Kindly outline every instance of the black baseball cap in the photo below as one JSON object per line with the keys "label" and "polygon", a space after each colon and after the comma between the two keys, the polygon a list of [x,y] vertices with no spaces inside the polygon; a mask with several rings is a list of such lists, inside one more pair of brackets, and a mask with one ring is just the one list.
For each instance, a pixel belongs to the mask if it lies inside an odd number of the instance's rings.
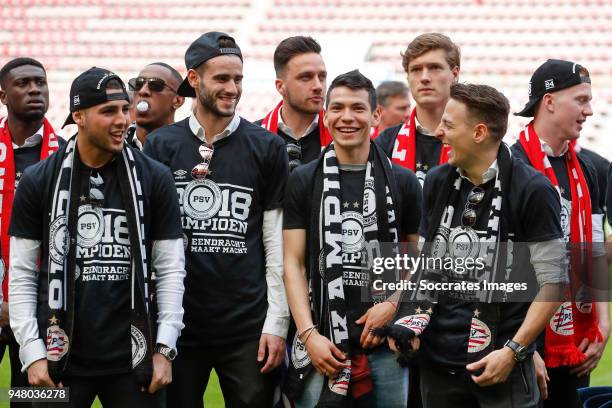
{"label": "black baseball cap", "polygon": [[[130,100],[124,84],[120,77],[111,71],[102,68],[92,67],[78,76],[71,84],[70,93],[70,112],[62,127],[75,123],[72,117],[72,112],[87,108],[115,100]],[[106,84],[112,79],[118,80],[122,88],[122,92],[107,94]]]}
{"label": "black baseball cap", "polygon": [[[538,101],[546,94],[562,90],[583,83],[591,83],[587,70],[582,66],[576,63],[569,61],[554,59],[549,59],[539,67],[534,72],[529,83],[529,100],[522,111],[514,114],[518,116],[529,117],[535,116],[534,108]],[[583,71],[587,72],[586,76]]]}
{"label": "black baseball cap", "polygon": [[[221,55],[236,55],[242,60],[241,50],[238,46],[230,48],[221,48],[218,42],[222,39],[229,39],[235,42],[233,38],[227,34],[222,32],[209,32],[202,35],[189,46],[185,54],[185,63],[187,70],[196,68],[208,60]],[[188,97],[196,97],[194,89],[190,86],[187,76],[177,90],[178,95]]]}

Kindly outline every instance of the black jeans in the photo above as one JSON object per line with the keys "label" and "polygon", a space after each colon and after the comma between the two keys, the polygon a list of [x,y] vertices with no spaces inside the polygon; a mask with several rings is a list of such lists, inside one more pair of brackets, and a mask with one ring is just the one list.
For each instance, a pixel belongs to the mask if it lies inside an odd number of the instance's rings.
{"label": "black jeans", "polygon": [[141,386],[137,384],[134,377],[131,373],[123,374],[85,377],[67,377],[62,380],[63,387],[69,387],[69,391],[70,399],[69,403],[34,403],[32,407],[39,408],[90,408],[97,395],[104,408],[165,408],[165,389],[160,390],[153,394],[146,392],[140,391]]}
{"label": "black jeans", "polygon": [[168,387],[167,398],[167,407],[188,408],[203,407],[203,395],[207,386],[211,370],[214,368],[218,376],[225,403],[228,408],[241,407],[257,407],[268,408],[272,407],[274,388],[278,381],[279,370],[266,374],[261,374],[260,370],[264,365],[257,362],[257,355],[259,343],[259,339],[248,342],[214,347],[209,346],[196,348],[186,347],[178,347],[178,355],[173,364],[173,383]]}
{"label": "black jeans", "polygon": [[528,356],[522,363],[516,363],[506,382],[492,386],[482,387],[474,383],[469,372],[462,370],[453,372],[437,367],[433,367],[425,362],[420,365],[421,375],[421,394],[424,408],[536,408],[540,397],[537,385],[532,357]]}
{"label": "black jeans", "polygon": [[576,389],[589,386],[590,376],[577,377],[576,375],[569,373],[570,368],[564,367],[547,369],[550,379],[548,386],[548,398],[543,403],[544,408],[560,407],[573,408],[581,408],[582,406]]}
{"label": "black jeans", "polygon": [[[11,372],[11,376],[10,387],[29,387],[27,373],[21,371],[22,365],[19,356],[19,345],[15,339],[12,331],[9,326],[4,326],[0,335],[0,362],[3,359],[6,349],[8,349],[8,357],[10,362]],[[32,403],[11,403],[10,408],[20,408],[31,407]]]}

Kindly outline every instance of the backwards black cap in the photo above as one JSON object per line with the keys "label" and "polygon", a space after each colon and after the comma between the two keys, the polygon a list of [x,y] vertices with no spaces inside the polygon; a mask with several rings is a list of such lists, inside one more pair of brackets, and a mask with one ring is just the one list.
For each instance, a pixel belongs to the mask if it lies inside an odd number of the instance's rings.
{"label": "backwards black cap", "polygon": [[563,60],[549,59],[534,71],[529,84],[529,100],[522,111],[514,114],[518,116],[531,117],[535,115],[534,108],[538,101],[546,94],[558,91],[583,83],[591,83],[590,78],[586,69],[577,63]]}
{"label": "backwards black cap", "polygon": [[[241,50],[238,46],[231,48],[223,48],[219,46],[220,39],[228,39],[236,42],[232,37],[225,33],[221,32],[209,32],[202,35],[189,46],[185,54],[185,64],[187,69],[194,69],[208,60],[221,55],[236,55],[242,60]],[[190,85],[186,77],[178,89],[177,93],[181,96],[192,97],[196,96],[194,89]]]}
{"label": "backwards black cap", "polygon": [[[108,70],[96,67],[92,67],[78,76],[71,84],[70,95],[70,113],[67,118],[62,127],[75,123],[72,117],[72,112],[87,108],[115,100],[123,100],[130,101],[124,84],[120,77]],[[110,79],[118,80],[122,88],[122,92],[107,93],[106,86]]]}

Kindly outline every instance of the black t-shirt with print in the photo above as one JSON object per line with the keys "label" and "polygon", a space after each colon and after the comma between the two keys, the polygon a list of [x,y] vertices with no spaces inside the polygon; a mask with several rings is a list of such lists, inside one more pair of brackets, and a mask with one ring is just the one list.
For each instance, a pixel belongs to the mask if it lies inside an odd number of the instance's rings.
{"label": "black t-shirt with print", "polygon": [[[431,168],[439,165],[440,156],[442,144],[436,137],[423,134],[417,130],[416,132],[416,166],[415,173],[422,187],[426,175]],[[373,141],[380,146],[388,157],[392,159],[393,150],[397,136],[402,126],[402,124],[386,129]]]}
{"label": "black t-shirt with print", "polygon": [[267,312],[266,266],[262,236],[263,211],[281,208],[288,170],[286,149],[282,140],[264,129],[241,118],[238,128],[228,136],[215,141],[209,176],[202,182],[193,180],[190,173],[192,168],[202,161],[198,149],[203,143],[191,132],[188,119],[159,129],[148,135],[144,148],[146,154],[171,168],[176,184],[183,225],[186,255],[186,271],[184,303],[184,328],[178,345],[192,347],[237,343],[259,338]]}
{"label": "black t-shirt with print", "polygon": [[[131,371],[130,308],[131,252],[125,207],[120,190],[115,160],[98,169],[82,168],[78,223],[74,324],[67,369],[67,374],[82,376],[111,374]],[[9,235],[18,237],[42,241],[39,286],[39,306],[38,310],[39,332],[43,336],[48,323],[47,284],[48,252],[48,218],[42,214],[49,214],[55,185],[53,154],[51,158],[30,167],[23,174],[15,198]],[[145,235],[147,239],[147,257],[149,260],[153,240],[176,239],[182,237],[178,207],[172,199],[177,195],[169,170],[138,152],[133,152],[143,191],[145,214]]]}
{"label": "black t-shirt with print", "polygon": [[[464,369],[468,359],[468,352],[479,352],[494,340],[497,348],[502,346],[506,339],[512,338],[522,323],[529,304],[509,303],[500,309],[500,324],[496,340],[485,336],[482,343],[473,342],[468,349],[468,340],[472,334],[477,335],[478,331],[471,330],[471,324],[479,325],[485,330],[479,333],[487,333],[486,324],[479,320],[479,312],[472,302],[461,300],[461,294],[445,293],[439,300],[428,326],[421,336],[420,357],[426,360],[450,369]],[[547,180],[519,160],[513,160],[511,187],[511,193],[507,195],[509,208],[502,207],[502,211],[507,211],[513,215],[507,218],[507,222],[516,224],[509,226],[508,239],[517,242],[544,242],[562,237],[559,222],[559,205],[558,194]],[[473,243],[482,240],[486,235],[486,229],[489,218],[495,180],[490,180],[479,186],[486,192],[483,201],[472,207],[476,210],[477,220],[473,228],[461,228],[461,221],[468,195],[474,186],[469,180],[463,178],[456,203],[449,203],[454,209],[449,235],[449,242],[464,241]],[[449,171],[454,173],[457,169],[447,164],[438,167],[428,174],[423,190],[423,215],[419,231],[420,236],[426,237],[431,220],[433,207],[439,193],[439,189]],[[467,276],[463,275],[457,279],[477,281],[484,278],[473,276],[473,272],[467,272]],[[474,253],[471,257],[476,258],[480,254]],[[489,283],[492,279],[484,277]],[[520,256],[514,252],[513,256]]]}
{"label": "black t-shirt with print", "polygon": [[[302,165],[310,162],[316,159],[320,156],[321,150],[319,130],[318,126],[307,134],[297,140],[283,132],[279,126],[278,135],[284,140],[286,145],[299,145],[301,153],[301,161]],[[261,126],[262,120],[260,120],[254,123]],[[291,146],[287,146],[287,150],[291,149]],[[293,156],[288,159],[291,161]]]}
{"label": "black t-shirt with print", "polygon": [[[364,324],[359,325],[355,323],[372,305],[372,301],[363,301],[365,288],[369,287],[370,275],[362,264],[362,250],[364,246],[363,217],[362,211],[365,179],[365,167],[341,166],[340,171],[341,214],[342,218],[343,285],[347,304],[347,316],[349,339],[352,351],[360,350],[360,338]],[[317,162],[312,162],[293,171],[290,177],[284,204],[284,229],[308,229],[310,225],[310,215],[312,211],[312,190]],[[399,197],[395,203],[395,208],[402,223],[400,227],[400,239],[408,234],[413,234],[417,232],[420,216],[421,189],[413,172],[393,164],[393,174]]]}
{"label": "black t-shirt with print", "polygon": [[606,196],[608,180],[608,169],[610,165],[609,161],[594,151],[582,147],[578,153],[579,157],[590,163],[595,172],[599,193],[599,208],[603,211],[606,207]]}
{"label": "black t-shirt with print", "polygon": [[[558,157],[548,156],[550,162],[557,179],[561,193],[561,224],[566,242],[569,242],[570,236],[571,214],[572,202],[568,171],[565,156]],[[593,215],[603,213],[599,206],[600,200],[596,172],[590,161],[587,161],[578,156],[580,165],[586,180],[590,195]],[[514,153],[526,163],[530,163],[521,145],[518,141],[512,148]]]}

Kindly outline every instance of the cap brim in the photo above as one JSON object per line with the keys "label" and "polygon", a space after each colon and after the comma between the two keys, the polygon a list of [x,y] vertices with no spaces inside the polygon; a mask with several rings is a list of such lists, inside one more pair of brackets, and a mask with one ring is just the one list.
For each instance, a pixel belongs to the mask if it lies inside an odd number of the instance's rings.
{"label": "cap brim", "polygon": [[535,106],[540,99],[539,97],[538,99],[536,99],[530,100],[520,112],[514,113],[515,116],[529,117],[533,117],[534,115],[534,110]]}
{"label": "cap brim", "polygon": [[72,117],[72,112],[70,112],[67,118],[62,126],[62,128],[63,128],[68,125],[72,124],[76,124],[75,123]]}
{"label": "cap brim", "polygon": [[179,87],[177,91],[178,96],[191,97],[196,97],[195,91],[193,87],[191,87],[187,78],[185,78]]}

